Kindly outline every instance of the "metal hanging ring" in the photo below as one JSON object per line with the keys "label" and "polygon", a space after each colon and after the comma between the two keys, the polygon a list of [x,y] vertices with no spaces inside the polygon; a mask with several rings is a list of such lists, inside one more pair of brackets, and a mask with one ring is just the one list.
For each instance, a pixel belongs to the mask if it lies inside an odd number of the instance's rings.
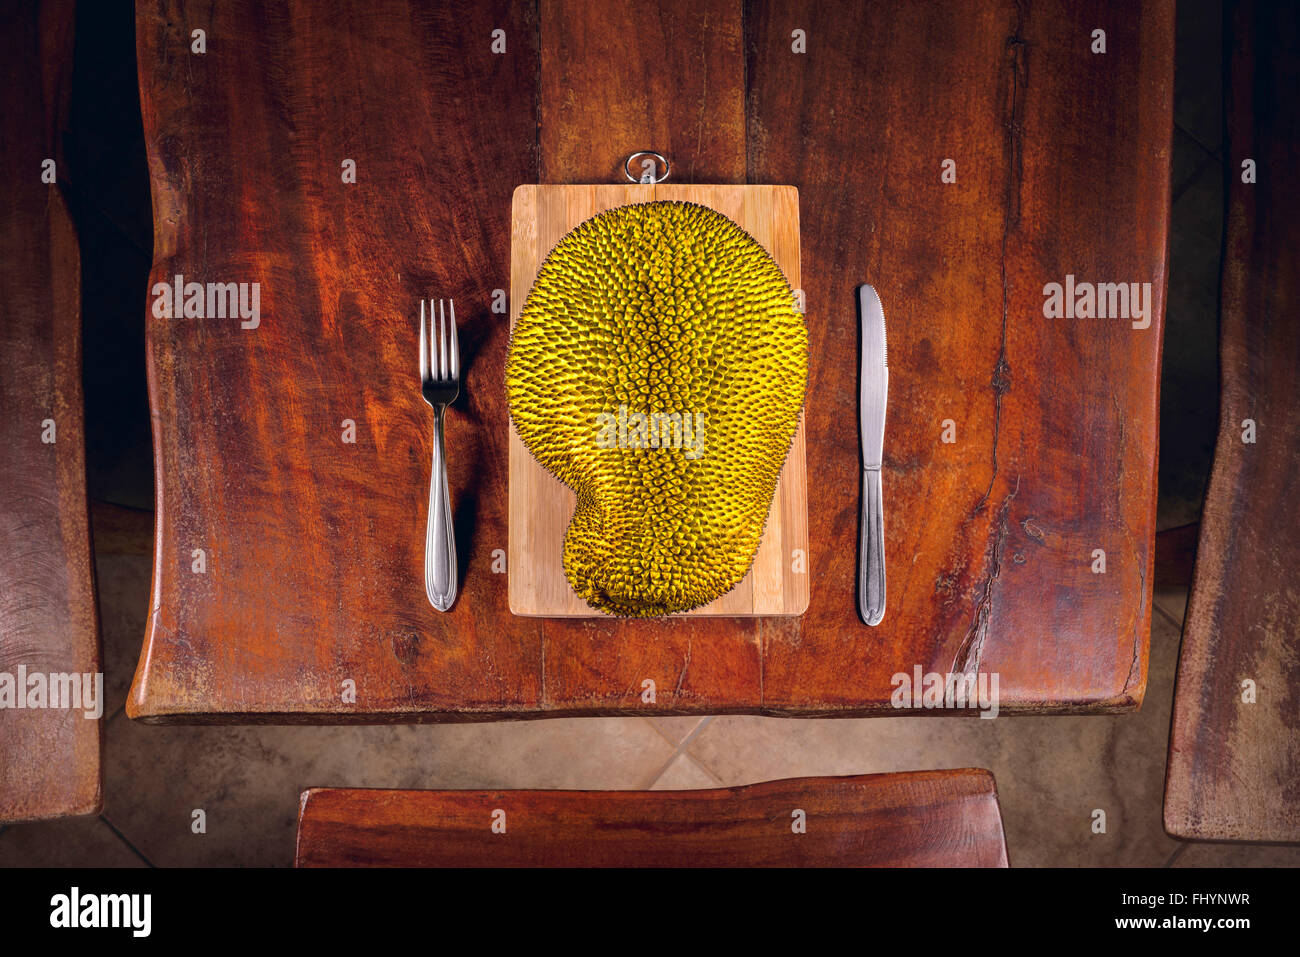
{"label": "metal hanging ring", "polygon": [[635,183],[642,182],[640,178],[633,175],[630,168],[633,160],[639,157],[653,157],[663,164],[663,174],[655,179],[654,183],[661,183],[669,177],[670,165],[667,159],[660,153],[650,150],[641,150],[633,153],[626,158],[624,168],[625,174],[630,182]]}

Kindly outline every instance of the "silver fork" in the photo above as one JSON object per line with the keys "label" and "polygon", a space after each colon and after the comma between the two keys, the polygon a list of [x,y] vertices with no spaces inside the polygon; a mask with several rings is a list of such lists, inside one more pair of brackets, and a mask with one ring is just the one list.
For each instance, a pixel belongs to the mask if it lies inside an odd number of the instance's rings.
{"label": "silver fork", "polygon": [[429,602],[440,611],[449,610],[456,598],[458,572],[447,478],[444,442],[444,417],[447,406],[455,400],[459,391],[459,369],[458,344],[453,299],[445,302],[450,308],[450,324],[446,318],[443,300],[439,300],[436,318],[431,298],[428,302],[430,323],[437,327],[432,337],[426,332],[425,301],[421,300],[420,349],[420,372],[423,398],[435,409],[435,429],[425,550],[425,586]]}

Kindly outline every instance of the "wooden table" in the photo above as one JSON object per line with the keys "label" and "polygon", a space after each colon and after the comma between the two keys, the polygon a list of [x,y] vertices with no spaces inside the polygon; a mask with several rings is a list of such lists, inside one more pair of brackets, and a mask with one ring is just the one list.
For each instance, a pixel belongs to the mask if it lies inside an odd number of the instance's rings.
{"label": "wooden table", "polygon": [[[87,704],[59,675],[93,676],[101,671],[85,479],[81,352],[80,265],[78,241],[61,189],[67,170],[61,148],[72,69],[73,13],[72,3],[6,3],[0,13],[0,58],[3,62],[6,104],[0,120],[0,179],[6,186],[0,210],[0,488],[0,685],[0,745],[0,823],[95,813],[101,806],[100,721],[83,708],[62,706],[64,688],[74,693],[74,703]],[[59,687],[60,707],[52,707],[51,686]],[[52,169],[53,183],[41,178]]]}
{"label": "wooden table", "polygon": [[[1300,843],[1300,735],[1297,731],[1297,689],[1300,685],[1300,574],[1300,508],[1294,490],[1300,463],[1300,326],[1300,277],[1295,250],[1300,247],[1300,196],[1293,182],[1295,144],[1300,138],[1300,70],[1294,52],[1300,39],[1300,17],[1292,6],[1238,1],[1227,17],[1227,210],[1221,302],[1220,361],[1222,386],[1218,442],[1203,515],[1194,579],[1186,615],[1174,703],[1164,807],[1164,824],[1171,835],[1189,839]],[[1255,182],[1243,182],[1245,160],[1255,162]]]}
{"label": "wooden table", "polygon": [[[600,714],[753,712],[780,715],[890,715],[896,673],[997,673],[1002,713],[1123,711],[1137,707],[1145,690],[1154,520],[1158,374],[1166,279],[1173,47],[1172,1],[1121,11],[1091,3],[832,4],[678,0],[652,5],[545,0],[535,4],[291,3],[272,11],[245,1],[214,6],[171,0],[137,6],[142,99],[154,194],[157,251],[151,281],[260,282],[261,321],[148,317],[159,515],[153,609],[127,713],[152,721],[419,721]],[[807,423],[810,606],[803,618],[561,621],[514,618],[507,607],[507,419],[502,380],[509,316],[493,291],[509,289],[509,200],[520,183],[618,183],[627,154],[650,147],[669,156],[676,183],[778,183],[798,187],[811,360]],[[884,460],[890,612],[875,630],[858,621],[854,599],[859,478],[853,286],[867,280],[881,292],[890,326],[891,399]],[[462,579],[452,613],[434,612],[420,585],[432,419],[416,388],[417,303],[421,295],[456,299],[465,383],[446,427]],[[1044,318],[1045,284],[1149,282],[1149,320]],[[1092,53],[1096,28],[1106,29],[1106,53]],[[201,28],[207,52],[190,52]]]}
{"label": "wooden table", "polygon": [[1008,860],[993,776],[985,770],[968,769],[838,777],[797,778],[734,788],[686,791],[446,791],[314,789],[302,794],[296,855],[298,867],[524,867],[535,866],[676,867],[848,866],[857,867],[1007,867]]}

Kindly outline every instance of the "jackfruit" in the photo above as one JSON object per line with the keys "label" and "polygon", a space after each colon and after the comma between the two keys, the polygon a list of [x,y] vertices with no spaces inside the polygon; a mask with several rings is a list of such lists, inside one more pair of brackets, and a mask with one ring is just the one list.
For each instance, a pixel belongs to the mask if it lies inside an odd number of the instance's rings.
{"label": "jackfruit", "polygon": [[529,451],[576,494],[576,511],[566,533],[563,557],[565,576],[579,596],[594,608],[619,616],[656,617],[700,607],[732,589],[748,572],[760,544],[775,486],[799,422],[807,379],[807,330],[788,283],[774,259],[736,223],[714,210],[693,203],[657,201],[614,208],[585,221],[567,234],[545,258],[513,330],[505,377],[511,420]]}

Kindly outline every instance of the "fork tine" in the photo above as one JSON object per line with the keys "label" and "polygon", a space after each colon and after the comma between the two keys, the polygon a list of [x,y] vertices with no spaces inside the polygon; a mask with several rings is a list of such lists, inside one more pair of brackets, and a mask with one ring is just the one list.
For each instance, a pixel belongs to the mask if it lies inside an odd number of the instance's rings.
{"label": "fork tine", "polygon": [[454,380],[458,380],[459,376],[458,340],[454,307],[454,300],[449,300],[450,306],[451,321],[450,326],[450,377]]}
{"label": "fork tine", "polygon": [[438,364],[438,381],[446,381],[449,376],[447,349],[446,315],[444,305],[444,300],[439,299],[439,308],[438,351],[439,355]]}
{"label": "fork tine", "polygon": [[438,360],[438,347],[442,340],[442,320],[440,315],[436,320],[433,316],[433,299],[429,299],[429,363],[433,368],[433,382],[442,381],[442,365]]}
{"label": "fork tine", "polygon": [[425,309],[425,302],[422,298],[421,303],[419,338],[419,363],[421,382],[429,380],[429,358],[427,340]]}
{"label": "fork tine", "polygon": [[433,299],[429,299],[429,335],[437,335],[437,338],[429,339],[429,364],[433,366],[433,381],[442,382],[442,364],[438,357],[438,351],[442,344],[442,316],[438,315],[438,322],[433,322]]}

